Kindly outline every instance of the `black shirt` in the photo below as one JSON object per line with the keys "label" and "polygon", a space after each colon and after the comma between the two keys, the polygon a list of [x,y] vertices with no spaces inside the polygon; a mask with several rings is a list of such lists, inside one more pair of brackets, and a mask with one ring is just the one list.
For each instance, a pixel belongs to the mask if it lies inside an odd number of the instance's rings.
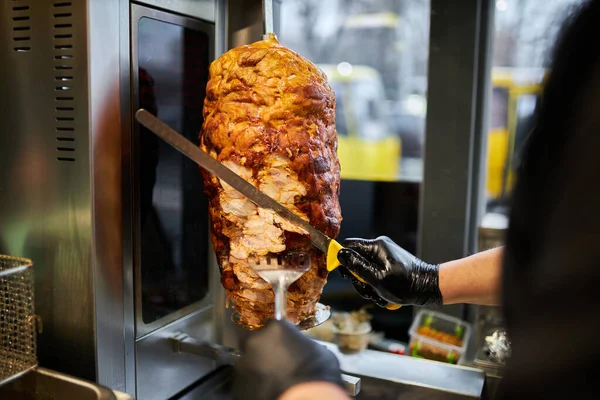
{"label": "black shirt", "polygon": [[592,0],[569,22],[557,47],[549,80],[546,86],[535,128],[529,139],[514,195],[506,243],[503,288],[504,310],[513,345],[513,353],[508,374],[503,383],[501,398],[514,399],[597,398],[600,389],[593,373],[600,358],[600,45],[600,1]]}

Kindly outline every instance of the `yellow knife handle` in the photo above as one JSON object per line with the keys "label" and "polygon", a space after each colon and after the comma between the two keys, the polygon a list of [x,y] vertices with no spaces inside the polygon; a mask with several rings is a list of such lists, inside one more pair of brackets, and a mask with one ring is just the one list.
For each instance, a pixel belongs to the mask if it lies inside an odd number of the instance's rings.
{"label": "yellow knife handle", "polygon": [[339,251],[343,248],[341,244],[331,238],[328,248],[326,258],[327,256],[327,269],[330,273],[341,265],[338,259],[338,255]]}
{"label": "yellow knife handle", "polygon": [[[330,273],[341,265],[338,259],[338,255],[339,251],[344,247],[336,241],[331,238],[328,249],[327,254],[327,269]],[[386,307],[389,310],[396,310],[402,307],[400,305],[392,303],[388,303]],[[361,282],[365,284],[367,283],[354,272],[350,271],[355,278]]]}

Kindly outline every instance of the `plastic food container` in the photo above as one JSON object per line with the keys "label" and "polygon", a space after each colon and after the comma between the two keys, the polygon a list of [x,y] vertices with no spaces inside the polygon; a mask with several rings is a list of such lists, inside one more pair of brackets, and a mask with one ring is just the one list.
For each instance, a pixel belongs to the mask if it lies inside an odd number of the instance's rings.
{"label": "plastic food container", "polygon": [[336,329],[333,330],[335,338],[335,343],[339,346],[340,351],[345,352],[359,352],[364,350],[368,347],[370,340],[370,336],[371,330],[369,325],[369,327],[357,332],[343,332]]}
{"label": "plastic food container", "polygon": [[437,312],[426,310],[421,310],[414,320],[409,332],[410,337],[409,348],[409,355],[415,357],[423,358],[453,364],[458,364],[465,353],[468,345],[471,334],[471,325],[464,321]]}
{"label": "plastic food container", "polygon": [[341,352],[359,352],[365,350],[369,345],[372,329],[370,322],[372,316],[367,312],[365,306],[359,310],[351,312],[338,312],[333,314],[332,317],[334,340]]}

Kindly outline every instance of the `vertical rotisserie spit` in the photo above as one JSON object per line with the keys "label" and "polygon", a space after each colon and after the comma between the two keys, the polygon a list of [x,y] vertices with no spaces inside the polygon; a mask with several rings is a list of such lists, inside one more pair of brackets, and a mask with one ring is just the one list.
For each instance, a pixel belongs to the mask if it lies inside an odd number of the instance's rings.
{"label": "vertical rotisserie spit", "polygon": [[[265,40],[232,49],[212,63],[204,108],[204,122],[201,134],[201,148],[271,197],[280,202],[330,237],[335,238],[339,232],[341,217],[339,202],[340,175],[335,124],[335,96],[324,73],[308,60],[279,44],[275,37],[270,36]],[[255,273],[249,263],[249,257],[292,250],[310,252],[312,268],[290,287],[287,308],[288,319],[295,324],[312,316],[327,278],[324,254],[312,247],[308,236],[299,228],[280,218],[271,211],[259,208],[235,190],[208,173],[202,171],[209,201],[212,241],[221,269],[222,281],[228,299],[239,314],[241,323],[250,327],[261,326],[264,320],[273,316],[274,295],[270,286]]]}

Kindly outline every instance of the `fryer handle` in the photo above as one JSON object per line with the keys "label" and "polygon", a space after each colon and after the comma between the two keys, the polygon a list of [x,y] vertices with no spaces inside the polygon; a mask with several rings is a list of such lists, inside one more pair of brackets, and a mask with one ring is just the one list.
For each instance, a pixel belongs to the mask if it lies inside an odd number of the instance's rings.
{"label": "fryer handle", "polygon": [[181,333],[169,339],[173,345],[174,351],[178,353],[184,353],[193,354],[201,357],[210,359],[216,362],[217,366],[230,365],[234,365],[241,354],[238,350],[228,347],[196,339],[185,334]]}
{"label": "fryer handle", "polygon": [[[170,338],[174,351],[178,353],[182,353],[193,354],[201,357],[210,359],[216,361],[217,367],[225,365],[235,365],[237,359],[241,356],[241,352],[232,348],[196,339],[182,333]],[[342,378],[346,392],[350,396],[355,397],[360,393],[361,379],[350,375],[342,374]]]}

